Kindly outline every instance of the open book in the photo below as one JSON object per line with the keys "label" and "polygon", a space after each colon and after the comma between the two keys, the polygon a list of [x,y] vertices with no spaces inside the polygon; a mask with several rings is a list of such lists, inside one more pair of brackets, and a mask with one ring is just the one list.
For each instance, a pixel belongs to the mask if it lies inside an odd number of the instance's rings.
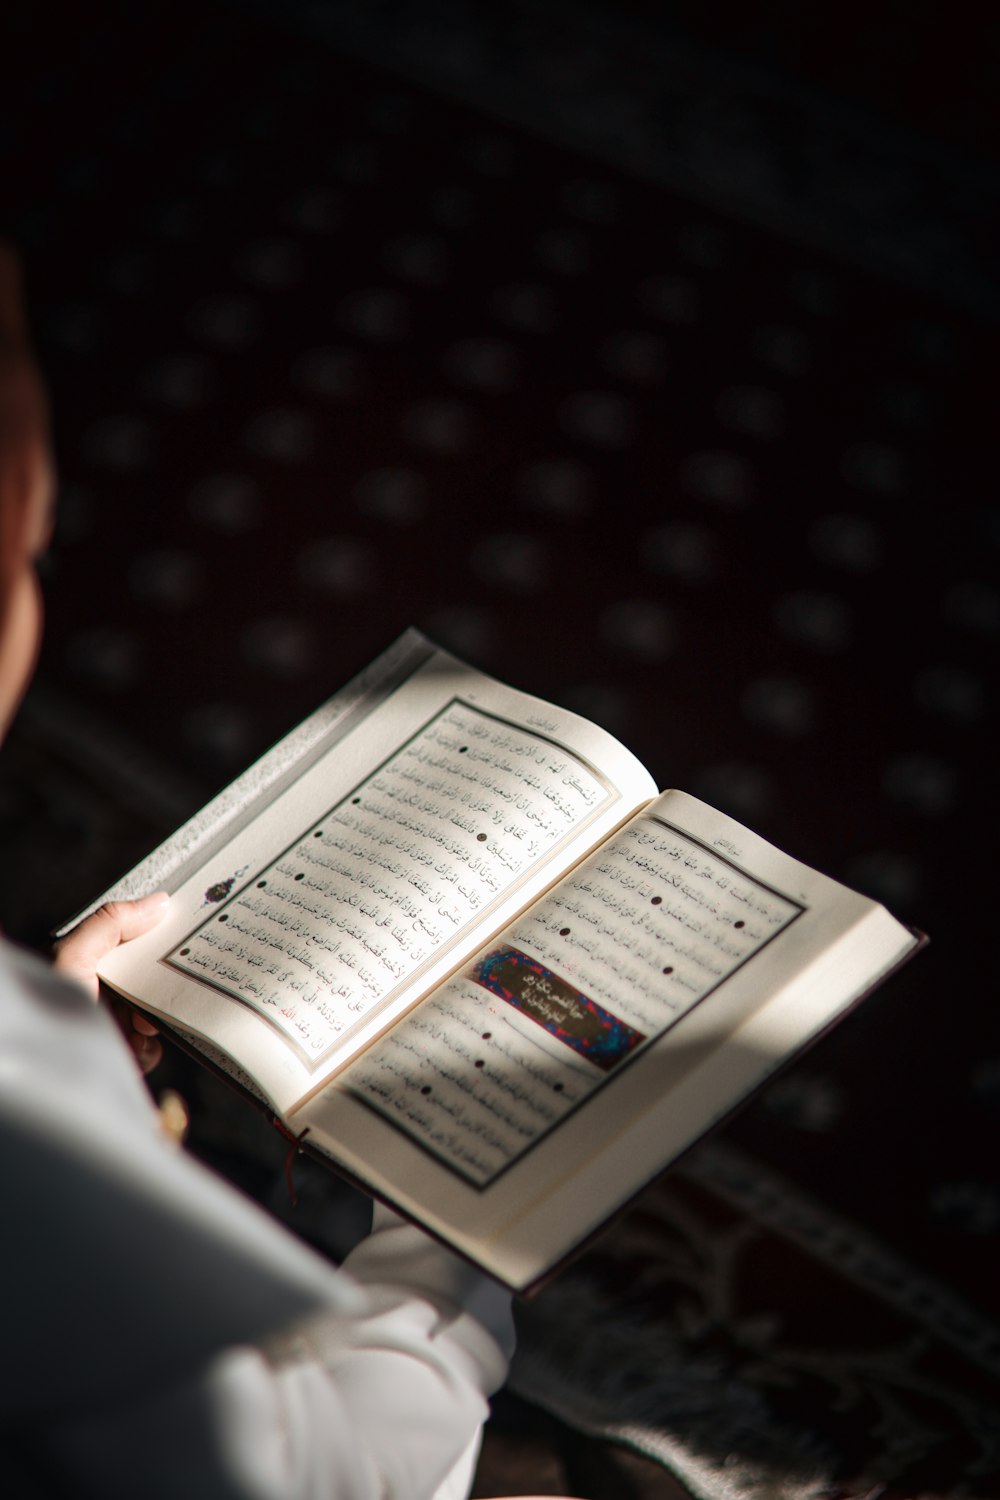
{"label": "open book", "polygon": [[365,672],[238,779],[101,900],[168,888],[173,899],[160,926],[105,958],[101,979],[185,1038],[264,1103],[307,1146],[517,1291],[532,1288],[646,1184],[906,958],[922,941],[880,906],[790,858],[726,816],[678,790],[660,794],[643,766],[608,733],[572,713],[499,684],[409,631]]}

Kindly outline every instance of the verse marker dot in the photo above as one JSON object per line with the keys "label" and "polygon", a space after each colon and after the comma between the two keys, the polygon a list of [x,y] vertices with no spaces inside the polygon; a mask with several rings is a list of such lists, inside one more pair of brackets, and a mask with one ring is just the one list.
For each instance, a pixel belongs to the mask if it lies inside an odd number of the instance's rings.
{"label": "verse marker dot", "polygon": [[673,966],[668,965],[663,968],[662,973],[665,975],[670,975],[673,971]]}
{"label": "verse marker dot", "polygon": [[304,876],[303,872],[300,872],[294,876],[295,881],[299,881],[303,880]]}
{"label": "verse marker dot", "polygon": [[478,1069],[482,1069],[484,1066],[484,1060],[480,1059],[476,1059],[474,1066]]}
{"label": "verse marker dot", "polygon": [[559,1092],[563,1091],[564,1085],[560,1082],[554,1083],[554,1091]]}
{"label": "verse marker dot", "polygon": [[487,1031],[482,1034],[482,1039],[487,1040],[491,1039],[492,1032]]}
{"label": "verse marker dot", "polygon": [[180,956],[187,956],[190,952],[190,947],[185,947],[180,950]]}
{"label": "verse marker dot", "polygon": [[481,842],[485,842],[487,839],[487,834],[483,833],[477,834],[477,841]]}
{"label": "verse marker dot", "polygon": [[656,905],[662,904],[662,897],[658,896],[654,896],[651,900],[651,904]]}
{"label": "verse marker dot", "polygon": [[570,931],[570,927],[564,927],[559,930],[559,935],[564,936],[569,935]]}
{"label": "verse marker dot", "polygon": [[219,918],[219,922],[225,922],[229,919],[227,914],[221,914]]}
{"label": "verse marker dot", "polygon": [[263,879],[257,882],[257,888],[260,889],[266,886],[267,881]]}
{"label": "verse marker dot", "polygon": [[421,1089],[421,1093],[424,1095],[429,1095],[431,1092],[431,1085],[424,1085]]}
{"label": "verse marker dot", "polygon": [[741,919],[742,920],[737,920],[734,924],[734,928],[740,929],[745,926],[745,922]]}
{"label": "verse marker dot", "polygon": [[463,754],[467,752],[469,746],[461,746],[458,753]]}

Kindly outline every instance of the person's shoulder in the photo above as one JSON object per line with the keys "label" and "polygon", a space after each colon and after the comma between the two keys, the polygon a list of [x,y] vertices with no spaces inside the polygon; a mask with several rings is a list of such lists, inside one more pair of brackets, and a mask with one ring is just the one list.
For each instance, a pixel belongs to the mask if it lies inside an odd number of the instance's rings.
{"label": "person's shoulder", "polygon": [[42,956],[6,941],[0,941],[0,1077],[0,1116],[24,1118],[24,1114],[60,1116],[71,1135],[76,1114],[83,1109],[87,1118],[120,1120],[134,1130],[141,1121],[147,1130],[155,1124],[157,1114],[142,1079],[111,1015],[76,982],[60,974]]}
{"label": "person's shoulder", "polygon": [[37,1006],[54,1007],[75,1011],[81,1008],[92,1008],[85,992],[79,985],[57,973],[46,958],[3,937],[0,941],[0,990],[12,1001],[30,1002]]}

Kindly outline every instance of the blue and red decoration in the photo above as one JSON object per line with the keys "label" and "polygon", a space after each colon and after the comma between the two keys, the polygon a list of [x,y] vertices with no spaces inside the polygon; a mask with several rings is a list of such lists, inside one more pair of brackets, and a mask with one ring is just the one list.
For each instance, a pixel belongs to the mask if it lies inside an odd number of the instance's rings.
{"label": "blue and red decoration", "polygon": [[607,1072],[621,1063],[646,1037],[566,982],[535,959],[513,947],[503,945],[492,950],[474,965],[470,977],[477,983],[512,1006],[601,1070]]}

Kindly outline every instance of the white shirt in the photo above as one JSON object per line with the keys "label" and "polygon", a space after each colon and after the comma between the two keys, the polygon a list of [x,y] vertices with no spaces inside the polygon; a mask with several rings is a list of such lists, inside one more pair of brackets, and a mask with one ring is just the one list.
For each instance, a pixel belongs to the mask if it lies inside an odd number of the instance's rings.
{"label": "white shirt", "polygon": [[376,1209],[374,1230],[338,1272],[243,1197],[168,1142],[136,1067],[111,1018],[78,988],[35,959],[0,944],[0,1265],[4,1302],[0,1367],[0,1492],[9,1495],[59,1494],[227,1500],[411,1500],[466,1492],[488,1394],[503,1381],[513,1341],[509,1298],[496,1284],[389,1213]]}

